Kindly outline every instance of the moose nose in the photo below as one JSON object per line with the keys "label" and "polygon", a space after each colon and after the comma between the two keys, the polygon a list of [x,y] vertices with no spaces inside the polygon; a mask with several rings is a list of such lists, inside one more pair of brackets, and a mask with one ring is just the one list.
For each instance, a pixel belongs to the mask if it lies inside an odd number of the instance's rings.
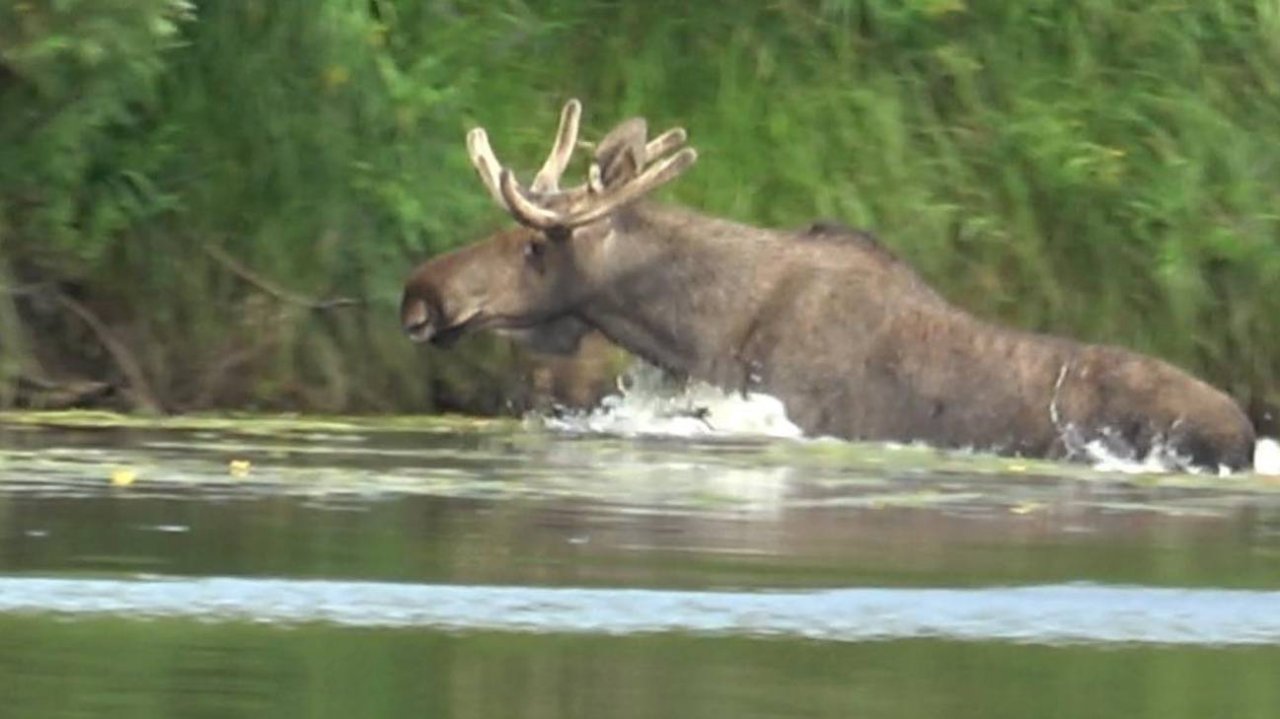
{"label": "moose nose", "polygon": [[415,342],[423,342],[429,340],[433,333],[433,329],[429,320],[422,320],[405,324],[404,331],[409,338]]}
{"label": "moose nose", "polygon": [[419,301],[407,307],[402,318],[402,324],[405,334],[412,340],[416,342],[422,342],[430,339],[434,331],[430,315],[425,303]]}

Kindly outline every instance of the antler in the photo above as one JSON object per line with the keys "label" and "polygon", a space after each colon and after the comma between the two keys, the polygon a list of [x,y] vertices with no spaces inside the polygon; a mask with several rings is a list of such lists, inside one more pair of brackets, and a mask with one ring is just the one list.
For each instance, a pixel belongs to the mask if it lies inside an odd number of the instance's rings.
{"label": "antler", "polygon": [[559,179],[568,165],[577,142],[581,112],[581,103],[576,99],[570,99],[563,108],[555,142],[546,160],[531,184],[531,191],[537,193],[557,192]]}
{"label": "antler", "polygon": [[686,141],[687,135],[683,128],[671,129],[651,141],[645,142],[646,126],[642,118],[628,120],[609,133],[597,149],[586,183],[561,191],[558,184],[577,143],[581,105],[575,98],[564,105],[554,147],[528,190],[522,187],[512,171],[497,160],[483,128],[475,128],[468,133],[467,146],[471,160],[491,196],[519,222],[535,229],[573,228],[594,222],[670,181],[693,165],[697,158],[697,152],[688,146],[670,155]]}
{"label": "antler", "polygon": [[[531,190],[539,193],[558,192],[558,182],[568,164],[577,141],[581,111],[581,103],[574,98],[564,105],[555,142],[546,160],[534,179]],[[496,201],[505,206],[498,182],[502,167],[492,150],[485,129],[476,127],[467,134],[467,147],[472,162],[489,192]]]}

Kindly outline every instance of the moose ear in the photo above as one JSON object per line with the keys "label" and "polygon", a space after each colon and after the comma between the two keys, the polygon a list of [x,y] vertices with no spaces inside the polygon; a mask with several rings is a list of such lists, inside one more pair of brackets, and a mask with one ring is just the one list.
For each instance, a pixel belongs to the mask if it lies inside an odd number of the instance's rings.
{"label": "moose ear", "polygon": [[601,184],[606,188],[625,183],[635,178],[645,166],[646,158],[647,122],[642,118],[631,118],[619,124],[598,143],[594,156],[595,164],[599,167]]}

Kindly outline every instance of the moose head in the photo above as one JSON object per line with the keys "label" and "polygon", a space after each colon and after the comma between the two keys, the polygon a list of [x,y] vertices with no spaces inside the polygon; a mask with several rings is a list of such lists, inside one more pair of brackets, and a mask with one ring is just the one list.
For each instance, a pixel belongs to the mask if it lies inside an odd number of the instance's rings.
{"label": "moose head", "polygon": [[540,350],[561,353],[570,352],[589,327],[576,314],[574,309],[610,278],[612,247],[624,240],[617,211],[680,175],[697,161],[696,150],[685,146],[686,131],[676,127],[649,141],[645,119],[633,118],[618,125],[596,145],[585,183],[562,189],[559,184],[578,144],[581,104],[572,99],[564,106],[551,152],[526,189],[512,170],[499,162],[482,127],[467,134],[467,148],[472,164],[492,198],[520,224],[483,241],[454,251],[417,268],[407,283],[401,306],[401,323],[410,339],[446,345],[464,333],[485,329],[516,337]]}

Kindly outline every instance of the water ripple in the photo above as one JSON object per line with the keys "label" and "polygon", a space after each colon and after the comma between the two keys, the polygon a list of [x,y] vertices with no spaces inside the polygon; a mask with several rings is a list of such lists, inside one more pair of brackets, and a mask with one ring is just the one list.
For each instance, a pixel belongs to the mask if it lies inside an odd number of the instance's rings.
{"label": "water ripple", "polygon": [[107,616],[296,624],[314,622],[369,628],[419,627],[446,630],[489,630],[545,633],[560,632],[619,635],[673,632],[720,636],[778,636],[854,642],[928,638],[1044,644],[1148,643],[1190,645],[1280,645],[1280,591],[1157,588],[1080,584],[964,589],[913,589],[879,588],[765,592],[687,591],[433,585],[311,580],[225,578],[121,580],[94,579],[0,578],[0,612],[65,616]]}

